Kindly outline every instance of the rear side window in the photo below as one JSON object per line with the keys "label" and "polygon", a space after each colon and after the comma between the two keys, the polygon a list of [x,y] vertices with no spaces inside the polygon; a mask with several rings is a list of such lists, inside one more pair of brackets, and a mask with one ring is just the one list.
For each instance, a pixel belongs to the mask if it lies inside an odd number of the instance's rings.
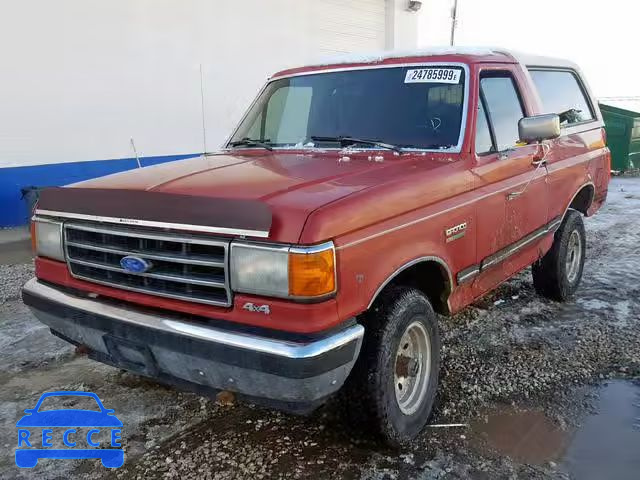
{"label": "rear side window", "polygon": [[593,120],[594,116],[588,101],[575,73],[570,71],[562,70],[529,70],[537,89],[543,105],[544,113],[554,113],[560,115],[561,125],[566,126]]}
{"label": "rear side window", "polygon": [[518,123],[520,119],[524,117],[523,109],[514,83],[510,75],[502,76],[491,76],[485,77],[480,80],[481,95],[485,101],[485,105],[495,138],[496,148],[497,151],[502,151],[515,146],[519,139]]}

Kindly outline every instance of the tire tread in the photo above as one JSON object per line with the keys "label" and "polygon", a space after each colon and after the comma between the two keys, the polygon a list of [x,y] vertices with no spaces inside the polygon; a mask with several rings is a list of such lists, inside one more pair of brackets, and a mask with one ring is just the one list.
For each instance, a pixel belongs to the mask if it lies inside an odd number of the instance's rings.
{"label": "tire tread", "polygon": [[[560,226],[554,235],[554,241],[550,250],[539,260],[532,265],[532,272],[534,288],[538,294],[556,301],[566,301],[575,291],[580,282],[582,274],[586,244],[585,232],[581,214],[574,210],[569,210]],[[574,229],[578,229],[582,241],[583,255],[582,264],[575,285],[570,285],[566,279],[564,259],[570,235]]]}
{"label": "tire tread", "polygon": [[[403,286],[390,286],[384,291],[364,318],[366,333],[358,360],[350,377],[352,393],[348,402],[369,420],[369,424],[388,445],[398,447],[405,445],[424,427],[428,418],[424,418],[422,423],[416,426],[408,436],[398,432],[393,423],[394,408],[385,398],[385,372],[389,363],[396,353],[391,340],[402,318],[413,310],[417,313],[424,313],[433,325],[431,343],[435,353],[436,362],[435,369],[437,386],[437,372],[439,368],[439,354],[440,342],[437,325],[437,317],[427,297],[417,289]],[[435,392],[429,397],[429,391],[426,400],[430,413]]]}

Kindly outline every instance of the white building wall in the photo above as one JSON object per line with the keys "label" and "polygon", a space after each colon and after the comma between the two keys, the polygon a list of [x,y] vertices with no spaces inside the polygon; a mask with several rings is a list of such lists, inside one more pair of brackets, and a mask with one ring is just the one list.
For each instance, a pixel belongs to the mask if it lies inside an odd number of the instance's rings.
{"label": "white building wall", "polygon": [[198,152],[202,150],[201,106],[199,64],[203,67],[208,131],[212,146],[218,146],[228,128],[272,69],[304,60],[309,52],[304,33],[307,21],[302,11],[303,2],[292,0],[243,0],[242,13],[234,1],[82,0],[24,0],[10,3],[11,15],[0,17],[4,70],[0,101],[5,114],[0,117],[0,131],[10,134],[0,146],[0,160],[3,166],[10,166],[131,157],[130,137],[134,137],[138,150],[145,156]]}
{"label": "white building wall", "polygon": [[[386,49],[393,49],[406,50],[418,47],[418,40],[419,18],[424,12],[420,10],[421,14],[408,11],[407,7],[409,2],[405,0],[387,0],[387,6],[386,13],[387,17],[386,24]],[[431,2],[433,0],[425,0],[423,3]]]}
{"label": "white building wall", "polygon": [[[130,140],[132,136],[141,157],[193,154],[203,151],[200,69],[201,64],[204,78],[205,117],[208,151],[218,148],[269,74],[279,69],[311,61],[327,53],[413,46],[417,43],[417,16],[401,10],[404,0],[82,0],[0,0],[0,109],[0,175],[12,190],[27,185],[59,184],[62,180],[51,173],[31,180],[8,168],[100,160],[133,158]],[[0,191],[0,204],[6,200]]]}

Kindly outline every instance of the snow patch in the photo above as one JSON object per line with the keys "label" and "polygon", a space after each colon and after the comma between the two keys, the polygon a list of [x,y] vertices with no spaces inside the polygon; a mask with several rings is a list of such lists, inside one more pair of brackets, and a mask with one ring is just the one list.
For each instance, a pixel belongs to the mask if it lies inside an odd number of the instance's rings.
{"label": "snow patch", "polygon": [[369,151],[368,149],[356,148],[352,146],[348,146],[341,148],[341,149],[339,153],[342,155],[347,155],[366,152]]}
{"label": "snow patch", "polygon": [[584,309],[589,310],[600,310],[608,308],[610,305],[609,303],[602,301],[598,299],[578,299],[577,301]]}
{"label": "snow patch", "polygon": [[472,55],[483,56],[495,54],[504,54],[506,50],[486,47],[455,47],[443,46],[441,47],[431,47],[423,49],[397,50],[393,50],[359,53],[353,53],[327,56],[322,58],[317,62],[304,65],[308,67],[325,66],[343,64],[367,64],[380,62],[387,59],[407,57],[414,57],[446,55]]}
{"label": "snow patch", "polygon": [[617,321],[616,323],[620,325],[627,325],[628,323],[629,317],[631,313],[631,306],[630,301],[626,300],[613,304],[613,307]]}
{"label": "snow patch", "polygon": [[[421,57],[451,55],[462,55],[479,56],[500,55],[509,57],[524,65],[543,65],[555,67],[567,67],[579,70],[578,66],[572,61],[560,58],[535,55],[499,47],[459,46],[433,46],[428,48],[414,49],[404,49],[342,54],[320,57],[318,61],[303,65],[292,65],[285,70],[293,68],[323,67],[336,65],[355,64],[373,64],[389,59],[409,57]],[[273,76],[278,77],[279,73]]]}

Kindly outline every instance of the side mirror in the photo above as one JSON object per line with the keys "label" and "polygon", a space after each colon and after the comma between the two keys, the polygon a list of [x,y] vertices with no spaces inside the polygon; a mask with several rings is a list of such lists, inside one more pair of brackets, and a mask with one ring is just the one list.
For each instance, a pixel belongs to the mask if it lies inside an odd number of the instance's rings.
{"label": "side mirror", "polygon": [[559,115],[555,114],[545,114],[534,116],[521,118],[518,124],[519,136],[521,141],[528,143],[533,143],[555,138],[559,137],[561,132]]}

